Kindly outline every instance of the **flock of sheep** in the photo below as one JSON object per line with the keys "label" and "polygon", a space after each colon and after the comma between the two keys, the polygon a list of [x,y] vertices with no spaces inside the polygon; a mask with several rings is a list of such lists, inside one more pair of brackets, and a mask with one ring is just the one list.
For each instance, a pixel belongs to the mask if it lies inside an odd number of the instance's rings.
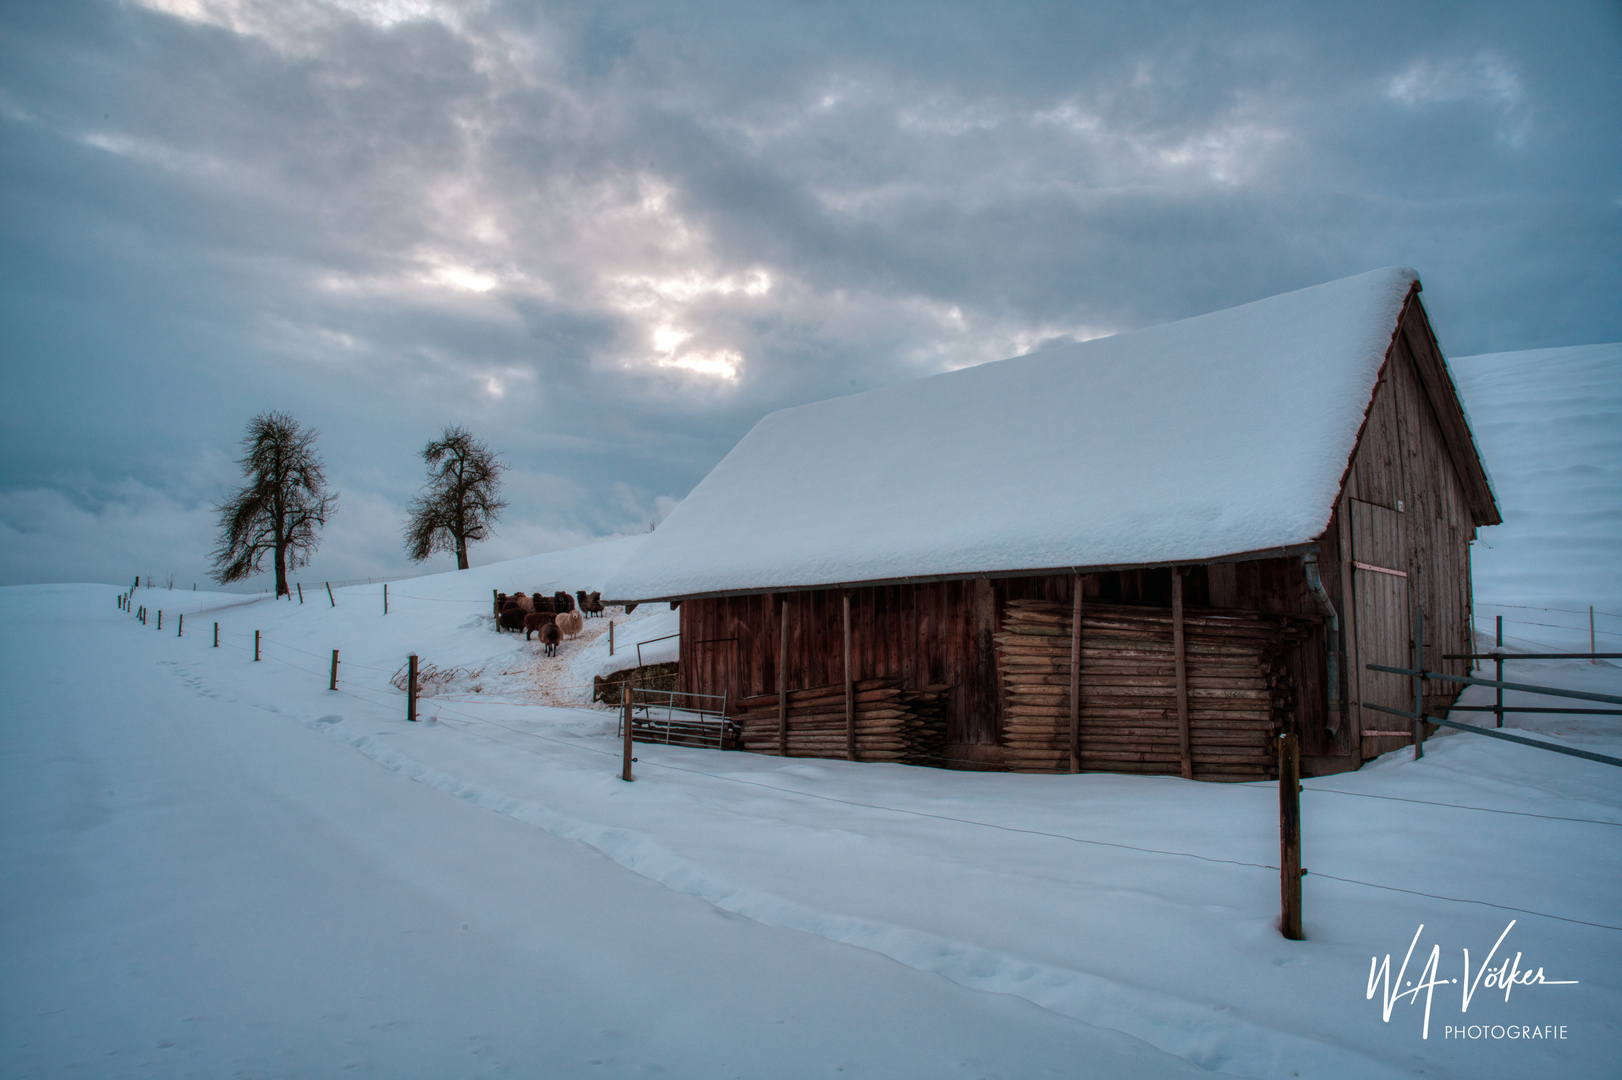
{"label": "flock of sheep", "polygon": [[494,592],[494,612],[498,630],[524,630],[526,642],[534,632],[544,647],[544,656],[555,656],[557,646],[565,636],[572,637],[580,633],[586,617],[603,615],[604,609],[599,592],[577,591],[574,598],[561,589],[549,597],[537,591],[527,595],[521,591],[510,595]]}

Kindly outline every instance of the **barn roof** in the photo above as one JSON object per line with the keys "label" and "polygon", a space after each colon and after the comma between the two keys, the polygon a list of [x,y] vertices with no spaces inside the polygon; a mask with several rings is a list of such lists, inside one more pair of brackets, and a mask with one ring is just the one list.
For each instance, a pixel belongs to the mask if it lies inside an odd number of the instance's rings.
{"label": "barn roof", "polygon": [[1207,561],[1310,544],[1325,529],[1400,316],[1419,279],[1410,268],[1387,268],[1174,323],[1056,348],[868,392],[783,410],[764,417],[668,517],[603,592],[617,600],[659,599],[887,581]]}

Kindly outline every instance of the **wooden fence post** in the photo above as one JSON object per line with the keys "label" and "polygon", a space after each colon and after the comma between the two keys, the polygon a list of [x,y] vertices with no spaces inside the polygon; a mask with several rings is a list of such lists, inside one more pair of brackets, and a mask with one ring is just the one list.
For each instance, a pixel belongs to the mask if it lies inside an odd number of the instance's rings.
{"label": "wooden fence post", "polygon": [[632,765],[633,761],[632,704],[632,693],[628,680],[622,686],[623,763],[622,768],[622,780],[628,782],[633,781]]}
{"label": "wooden fence post", "polygon": [[1280,866],[1281,902],[1280,931],[1287,940],[1303,940],[1302,907],[1299,794],[1301,790],[1298,735],[1289,732],[1279,735],[1279,789],[1281,862]]}
{"label": "wooden fence post", "polygon": [[213,625],[213,648],[219,648],[219,625],[217,621]]}
{"label": "wooden fence post", "polygon": [[386,616],[388,612],[388,586],[386,582],[383,587],[383,612]]}
{"label": "wooden fence post", "polygon": [[614,632],[614,620],[609,619],[608,634],[609,656],[613,656],[615,651]]}
{"label": "wooden fence post", "polygon": [[417,687],[418,657],[415,653],[408,656],[407,720],[414,723],[417,719]]}
{"label": "wooden fence post", "polygon": [[1413,679],[1414,707],[1413,732],[1414,761],[1423,757],[1423,698],[1424,680],[1422,674],[1424,670],[1423,643],[1424,639],[1423,608],[1416,603],[1414,610],[1413,635],[1413,657],[1412,668],[1416,673]]}
{"label": "wooden fence post", "polygon": [[295,583],[298,594],[298,601],[301,606],[303,602],[301,583]]}
{"label": "wooden fence post", "polygon": [[184,616],[182,612],[177,619],[177,637],[183,637]]}
{"label": "wooden fence post", "polygon": [[162,621],[162,613],[160,608],[157,612],[156,629],[161,631]]}
{"label": "wooden fence post", "polygon": [[330,585],[330,582],[325,583],[326,589],[329,595],[329,602],[331,607],[335,608],[335,602]]}
{"label": "wooden fence post", "polygon": [[333,649],[331,659],[331,669],[329,685],[329,690],[336,691],[337,672],[339,661],[339,649]]}
{"label": "wooden fence post", "polygon": [[260,662],[260,638],[261,632],[255,629],[254,636],[254,662]]}

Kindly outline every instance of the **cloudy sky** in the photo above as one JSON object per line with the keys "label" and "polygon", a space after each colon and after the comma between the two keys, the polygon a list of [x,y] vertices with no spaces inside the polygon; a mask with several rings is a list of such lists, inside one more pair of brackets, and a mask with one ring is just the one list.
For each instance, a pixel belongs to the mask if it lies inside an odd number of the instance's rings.
{"label": "cloudy sky", "polygon": [[205,583],[216,505],[238,481],[238,439],[255,412],[283,409],[314,428],[341,502],[304,581],[406,573],[401,512],[424,478],[417,451],[447,423],[465,424],[505,456],[510,506],[497,538],[472,550],[477,563],[649,528],[768,410],[1217,309],[1391,263],[1416,266],[1443,348],[1449,355],[1622,340],[1622,4],[1387,4],[517,3],[434,0],[16,0],[0,5],[0,583],[168,578]]}

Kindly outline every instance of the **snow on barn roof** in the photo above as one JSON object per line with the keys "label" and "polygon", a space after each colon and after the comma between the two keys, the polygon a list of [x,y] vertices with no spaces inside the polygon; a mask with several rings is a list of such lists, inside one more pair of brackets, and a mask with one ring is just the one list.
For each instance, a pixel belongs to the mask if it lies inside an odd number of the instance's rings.
{"label": "snow on barn roof", "polygon": [[842,398],[782,410],[764,417],[665,520],[639,553],[605,587],[604,597],[629,600],[1052,569],[1196,562],[1310,542],[1325,529],[1415,271],[1387,268],[1174,323],[1056,348]]}

